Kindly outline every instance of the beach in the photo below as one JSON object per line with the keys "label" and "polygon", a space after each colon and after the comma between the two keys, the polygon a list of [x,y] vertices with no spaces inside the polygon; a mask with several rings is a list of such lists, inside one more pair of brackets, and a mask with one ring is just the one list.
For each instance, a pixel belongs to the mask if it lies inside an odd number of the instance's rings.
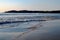
{"label": "beach", "polygon": [[[22,36],[26,36],[25,35],[27,36],[29,34],[29,36],[31,32],[32,33],[36,31],[41,29],[42,30],[44,30],[42,28],[46,25],[48,25],[47,29],[48,28],[50,24],[45,24],[48,23],[49,23],[51,22],[51,25],[53,24],[56,25],[53,23],[50,21],[52,21],[57,20],[57,21],[60,20],[60,14],[44,14],[40,13],[42,14],[36,13],[37,14],[33,13],[32,14],[28,13],[21,13],[15,14],[17,13],[13,14],[15,13],[10,14],[12,13],[4,13],[2,14],[1,12],[0,17],[0,33],[1,37],[0,35],[0,40],[20,40],[21,37],[22,38],[26,38]],[[42,32],[44,31],[42,31],[40,31]],[[33,34],[32,36],[34,36]],[[47,22],[47,21],[48,21],[49,22]],[[28,38],[29,37],[27,37],[27,38]],[[22,40],[24,39],[21,39]]]}
{"label": "beach", "polygon": [[46,21],[42,23],[42,27],[39,25],[35,26],[37,27],[37,29],[35,28],[34,30],[27,32],[24,33],[20,36],[18,36],[14,39],[17,40],[58,40],[56,39],[60,40],[60,30],[59,32],[60,28],[60,23],[59,25],[60,21],[60,20],[53,20],[49,21]]}

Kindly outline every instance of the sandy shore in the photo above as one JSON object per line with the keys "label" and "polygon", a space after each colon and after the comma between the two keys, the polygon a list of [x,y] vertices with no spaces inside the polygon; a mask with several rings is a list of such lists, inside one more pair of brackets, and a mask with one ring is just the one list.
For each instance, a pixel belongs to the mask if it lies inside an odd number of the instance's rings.
{"label": "sandy shore", "polygon": [[[48,34],[50,34],[51,31],[52,29],[52,32],[54,32],[58,34],[58,33],[54,31],[56,29],[57,30],[55,26],[60,26],[59,23],[60,23],[60,20],[51,20],[51,21],[45,21],[45,22],[42,22],[42,24],[40,23],[32,27],[28,28],[30,30],[19,35],[14,40],[25,40],[28,39],[31,40],[32,39],[33,40],[33,39],[36,39],[37,40],[36,38],[38,38],[38,40],[39,40],[39,36],[41,40],[43,38],[45,39],[46,38],[46,39],[48,39],[47,37],[54,39],[54,36],[53,37],[51,37],[53,35],[53,33],[51,33],[51,35],[48,35]],[[45,35],[44,33],[48,33]],[[60,32],[59,30],[58,32]],[[60,28],[60,27],[57,27]],[[42,34],[44,34],[42,35]],[[35,38],[35,37],[37,37]],[[41,28],[40,28],[41,27]],[[55,29],[54,28],[55,28]],[[41,30],[41,31],[40,30]],[[47,31],[48,30],[48,31]],[[50,30],[50,31],[49,30]],[[49,31],[49,32],[48,32]],[[41,36],[40,35],[41,35]],[[47,36],[46,36],[47,35]],[[45,36],[46,36],[46,37]],[[44,38],[45,37],[45,38]],[[56,39],[57,39],[57,38]]]}
{"label": "sandy shore", "polygon": [[17,34],[15,38],[13,38],[13,40],[17,40],[22,36],[34,31],[40,28],[41,26],[42,28],[41,22],[31,27],[27,28],[25,28],[29,30],[18,35]]}
{"label": "sandy shore", "polygon": [[10,40],[14,39],[19,35],[23,33],[24,32],[0,32],[0,40]]}

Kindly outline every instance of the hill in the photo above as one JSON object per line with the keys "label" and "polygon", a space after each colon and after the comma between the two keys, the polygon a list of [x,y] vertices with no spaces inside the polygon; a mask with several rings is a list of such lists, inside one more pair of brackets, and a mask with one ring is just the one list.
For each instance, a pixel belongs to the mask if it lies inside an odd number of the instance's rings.
{"label": "hill", "polygon": [[14,10],[9,10],[11,11],[5,11],[5,13],[60,13],[60,10],[48,11],[34,11],[22,10],[18,11]]}

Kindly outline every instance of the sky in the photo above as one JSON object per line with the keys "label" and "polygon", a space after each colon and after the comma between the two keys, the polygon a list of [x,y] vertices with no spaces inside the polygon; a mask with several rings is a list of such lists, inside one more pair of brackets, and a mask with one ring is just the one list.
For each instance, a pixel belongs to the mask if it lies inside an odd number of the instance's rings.
{"label": "sky", "polygon": [[60,10],[60,0],[0,0],[0,12],[11,10]]}

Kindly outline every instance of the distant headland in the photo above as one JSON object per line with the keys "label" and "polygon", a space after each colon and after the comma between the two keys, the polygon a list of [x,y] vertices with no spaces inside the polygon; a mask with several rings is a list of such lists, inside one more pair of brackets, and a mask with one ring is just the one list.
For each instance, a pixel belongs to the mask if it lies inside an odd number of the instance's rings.
{"label": "distant headland", "polygon": [[60,10],[56,10],[50,11],[35,11],[23,10],[18,11],[14,10],[9,10],[11,11],[6,11],[3,13],[60,13]]}

